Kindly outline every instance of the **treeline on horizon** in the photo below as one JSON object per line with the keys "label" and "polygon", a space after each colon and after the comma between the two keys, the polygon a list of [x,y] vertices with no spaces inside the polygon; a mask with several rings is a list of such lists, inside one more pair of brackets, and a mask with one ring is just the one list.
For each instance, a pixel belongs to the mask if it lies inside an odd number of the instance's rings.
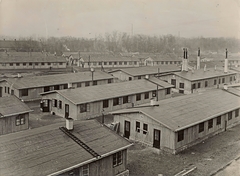
{"label": "treeline on horizon", "polygon": [[178,54],[182,53],[182,48],[187,47],[190,53],[197,53],[197,49],[200,47],[202,52],[216,52],[221,54],[224,53],[227,47],[229,52],[234,53],[240,52],[240,40],[235,38],[206,38],[202,37],[194,38],[188,38],[178,37],[171,35],[153,36],[138,34],[134,35],[130,35],[125,33],[114,31],[114,32],[103,35],[96,36],[95,38],[80,38],[68,36],[66,37],[59,37],[39,38],[37,43],[31,37],[27,38],[20,38],[16,41],[25,41],[22,46],[27,51],[31,48],[35,51],[45,51],[53,53],[55,52],[60,53],[68,51],[73,52],[109,52],[113,53],[126,52],[153,53],[158,53],[162,54],[173,53]]}

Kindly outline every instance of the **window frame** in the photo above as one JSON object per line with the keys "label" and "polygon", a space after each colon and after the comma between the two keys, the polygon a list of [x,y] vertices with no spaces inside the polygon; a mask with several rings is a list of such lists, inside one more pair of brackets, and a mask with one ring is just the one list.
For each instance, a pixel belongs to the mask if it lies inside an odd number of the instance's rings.
{"label": "window frame", "polygon": [[204,122],[200,123],[199,123],[198,127],[199,125],[199,129],[198,132],[200,133],[204,131],[204,127],[205,123]]}
{"label": "window frame", "polygon": [[140,122],[136,121],[136,129],[135,129],[137,133],[140,133]]}
{"label": "window frame", "polygon": [[149,99],[149,92],[145,92],[144,95],[144,99]]}
{"label": "window frame", "polygon": [[214,128],[213,127],[213,119],[209,119],[211,120],[208,120],[208,129]]}
{"label": "window frame", "polygon": [[148,132],[148,124],[143,123],[143,134],[145,134],[145,136]]}
{"label": "window frame", "polygon": [[109,106],[109,100],[107,99],[105,100],[103,100],[103,108],[108,108]]}
{"label": "window frame", "polygon": [[116,167],[122,164],[123,162],[123,152],[121,151],[118,152],[113,154],[113,160],[112,164],[113,162],[113,167]]}
{"label": "window frame", "polygon": [[221,125],[221,116],[218,116],[216,119],[216,125]]}
{"label": "window frame", "polygon": [[141,93],[137,93],[139,94],[136,94],[136,101],[140,101],[141,99]]}
{"label": "window frame", "polygon": [[235,117],[236,119],[239,115],[239,109],[236,109],[235,112]]}
{"label": "window frame", "polygon": [[228,112],[228,121],[231,120],[232,120],[232,111],[230,112]]}
{"label": "window frame", "polygon": [[186,130],[182,129],[184,130],[181,130],[177,132],[178,134],[177,142],[183,141],[184,139],[184,131]]}

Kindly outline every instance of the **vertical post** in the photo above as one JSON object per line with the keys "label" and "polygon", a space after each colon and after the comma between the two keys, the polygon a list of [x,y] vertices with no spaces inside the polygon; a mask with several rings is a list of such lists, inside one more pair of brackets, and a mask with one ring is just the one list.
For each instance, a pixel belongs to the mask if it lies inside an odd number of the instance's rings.
{"label": "vertical post", "polygon": [[101,121],[103,125],[104,123],[104,108],[102,111],[102,118]]}
{"label": "vertical post", "polygon": [[[157,84],[157,88],[156,97],[157,102],[158,100],[158,82]],[[158,78],[159,80],[159,75],[160,69],[158,67]]]}

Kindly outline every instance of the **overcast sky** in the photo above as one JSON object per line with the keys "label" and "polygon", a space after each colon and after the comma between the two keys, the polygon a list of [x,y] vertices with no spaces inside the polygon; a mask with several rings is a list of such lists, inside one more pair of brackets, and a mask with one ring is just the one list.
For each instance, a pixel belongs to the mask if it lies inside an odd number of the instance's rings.
{"label": "overcast sky", "polygon": [[37,37],[64,36],[86,37],[91,38],[107,32],[117,31],[137,34],[164,35],[169,34],[184,37],[235,37],[240,38],[240,0],[0,0],[0,35],[13,36],[18,37],[33,36]]}

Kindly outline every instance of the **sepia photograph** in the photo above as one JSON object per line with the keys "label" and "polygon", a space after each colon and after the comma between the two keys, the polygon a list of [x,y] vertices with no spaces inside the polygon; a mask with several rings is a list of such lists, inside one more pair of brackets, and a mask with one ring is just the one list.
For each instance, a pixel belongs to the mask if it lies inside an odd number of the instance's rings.
{"label": "sepia photograph", "polygon": [[0,176],[240,176],[240,31],[240,0],[39,0],[0,0]]}

